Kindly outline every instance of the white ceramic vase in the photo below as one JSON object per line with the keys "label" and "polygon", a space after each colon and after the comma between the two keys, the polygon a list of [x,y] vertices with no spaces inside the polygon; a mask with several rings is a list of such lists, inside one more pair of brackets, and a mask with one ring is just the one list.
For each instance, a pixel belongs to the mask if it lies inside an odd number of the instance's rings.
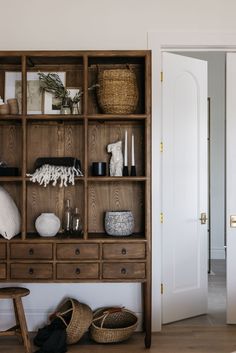
{"label": "white ceramic vase", "polygon": [[53,213],[43,213],[36,219],[35,226],[35,227],[40,236],[49,237],[55,236],[58,232],[60,228],[61,223],[59,218]]}

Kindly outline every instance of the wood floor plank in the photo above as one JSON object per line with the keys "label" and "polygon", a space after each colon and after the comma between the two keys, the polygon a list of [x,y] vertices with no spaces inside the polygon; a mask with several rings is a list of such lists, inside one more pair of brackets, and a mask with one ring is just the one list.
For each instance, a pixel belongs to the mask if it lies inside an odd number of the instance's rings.
{"label": "wood floor plank", "polygon": [[[185,326],[187,327],[180,326],[168,325],[163,327],[163,331],[152,335],[152,346],[150,350],[146,350],[144,347],[144,335],[138,333],[132,336],[129,341],[118,344],[112,344],[106,345],[100,344],[96,344],[86,339],[84,339],[75,345],[68,346],[68,353],[141,353],[147,352],[152,353],[230,353],[236,350],[236,325],[227,325],[218,327],[192,326],[194,327]],[[0,353],[6,353],[10,352],[19,353],[24,353],[24,347],[20,344],[16,338],[4,337],[0,339]]]}

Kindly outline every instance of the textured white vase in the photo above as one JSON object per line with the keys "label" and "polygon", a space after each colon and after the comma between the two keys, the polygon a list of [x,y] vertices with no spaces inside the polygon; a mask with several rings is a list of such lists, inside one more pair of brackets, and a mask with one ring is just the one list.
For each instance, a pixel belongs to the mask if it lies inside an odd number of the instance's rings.
{"label": "textured white vase", "polygon": [[14,201],[10,195],[4,188],[0,186],[0,234],[5,238],[9,240],[13,237],[19,233],[20,233],[21,219],[19,211]]}
{"label": "textured white vase", "polygon": [[35,227],[40,236],[49,237],[55,236],[58,232],[60,228],[60,223],[61,225],[60,219],[53,213],[43,213],[36,219],[35,226]]}

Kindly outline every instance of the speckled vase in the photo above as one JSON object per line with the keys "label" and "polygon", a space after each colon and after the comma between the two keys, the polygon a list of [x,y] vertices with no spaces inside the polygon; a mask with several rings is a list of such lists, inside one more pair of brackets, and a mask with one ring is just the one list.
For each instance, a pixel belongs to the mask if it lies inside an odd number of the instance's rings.
{"label": "speckled vase", "polygon": [[60,228],[60,223],[61,225],[60,219],[53,213],[43,213],[36,219],[35,226],[35,227],[40,236],[49,237],[55,236],[58,232]]}
{"label": "speckled vase", "polygon": [[114,236],[127,236],[132,234],[133,233],[134,225],[134,219],[133,215],[131,211],[107,211],[105,214],[105,230],[107,234]]}

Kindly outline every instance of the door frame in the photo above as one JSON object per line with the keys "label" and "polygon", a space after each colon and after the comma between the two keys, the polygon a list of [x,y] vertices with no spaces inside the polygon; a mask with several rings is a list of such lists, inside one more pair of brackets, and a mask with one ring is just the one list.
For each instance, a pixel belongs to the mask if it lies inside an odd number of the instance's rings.
{"label": "door frame", "polygon": [[[161,77],[162,65],[162,51],[169,51],[173,52],[178,51],[203,51],[236,52],[236,32],[167,32],[149,31],[147,37],[148,49],[152,51],[152,151],[160,151],[160,146],[162,139],[162,104],[158,103],[162,101]],[[152,258],[152,273],[153,277],[152,286],[153,296],[152,294],[153,322],[153,331],[160,331],[162,326],[162,303],[161,296],[162,262],[162,229],[159,215],[161,214],[162,194],[161,186],[162,182],[161,167],[161,157],[160,153],[153,153],[152,158],[152,180],[155,180],[152,186],[152,230],[153,234],[152,247],[153,251]]]}

